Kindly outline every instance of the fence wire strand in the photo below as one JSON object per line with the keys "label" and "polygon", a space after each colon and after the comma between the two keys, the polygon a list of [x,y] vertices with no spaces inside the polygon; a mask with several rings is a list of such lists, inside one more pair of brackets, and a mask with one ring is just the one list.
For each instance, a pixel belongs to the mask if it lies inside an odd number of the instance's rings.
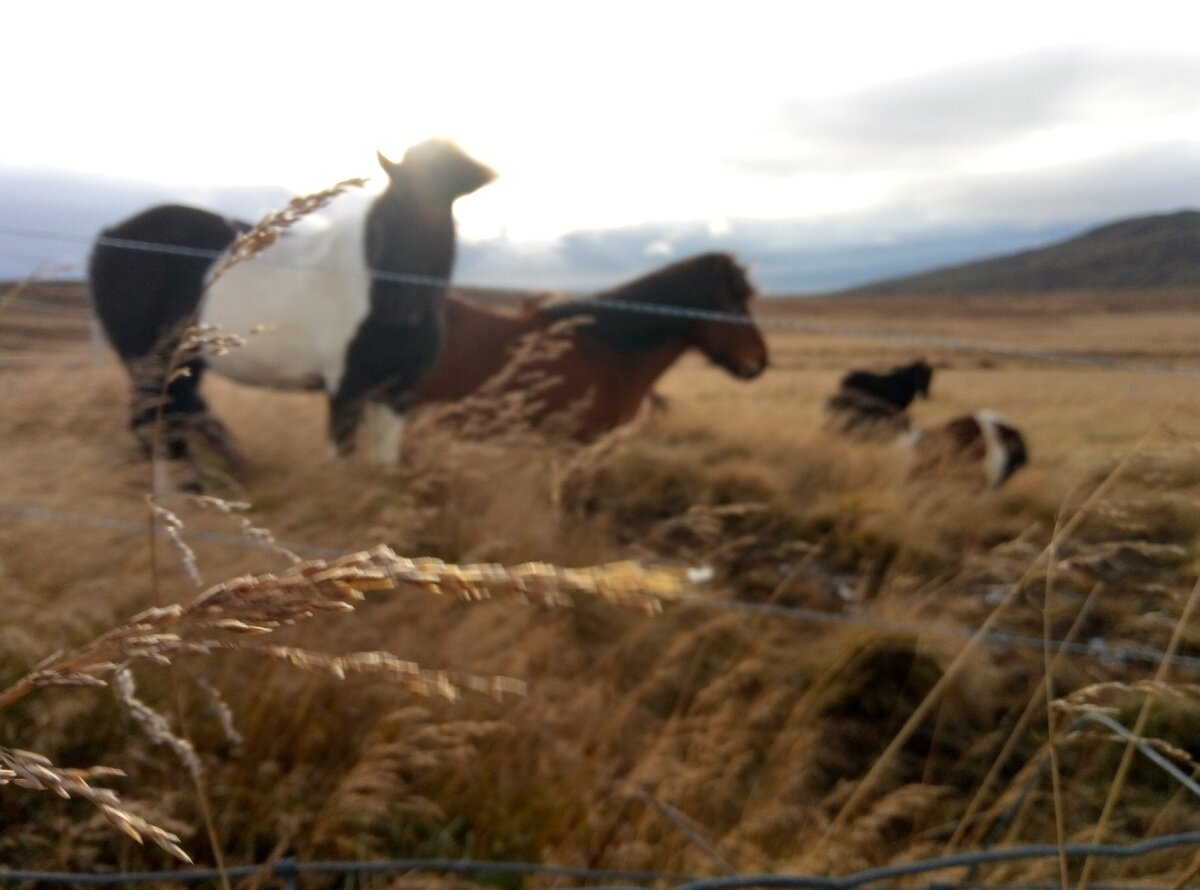
{"label": "fence wire strand", "polygon": [[[839,877],[804,874],[744,874],[701,879],[669,872],[642,870],[610,870],[531,863],[453,859],[414,859],[363,861],[325,861],[303,862],[288,858],[272,864],[270,874],[274,877],[292,878],[307,874],[384,874],[415,871],[465,874],[534,875],[585,880],[638,880],[637,890],[643,890],[647,882],[675,881],[671,890],[742,890],[746,888],[808,888],[812,890],[850,890],[870,884],[951,869],[1058,857],[1061,852],[1073,859],[1088,857],[1130,859],[1184,847],[1200,847],[1200,831],[1159,836],[1125,844],[1067,844],[1064,849],[1053,843],[964,852],[868,869]],[[130,882],[198,882],[219,877],[218,869],[188,869],[176,871],[94,874],[24,870],[0,871],[0,882],[32,881],[105,886]],[[224,873],[229,877],[244,877],[261,872],[261,865],[227,867]],[[959,886],[956,882],[943,880],[929,885],[930,889]]]}
{"label": "fence wire strand", "polygon": [[[1200,380],[1200,368],[1146,361],[1138,361],[1102,355],[1036,349],[1008,344],[984,343],[926,334],[806,321],[797,319],[763,316],[627,301],[600,301],[589,299],[569,299],[566,304],[586,306],[589,310],[642,313],[738,325],[749,325],[791,333],[888,341],[916,347],[1060,364],[1157,374]],[[141,251],[202,258],[215,260],[225,254],[224,250],[202,249],[106,236],[95,237],[0,225],[0,234],[73,243],[85,243]],[[304,273],[352,277],[448,289],[452,283],[450,278],[380,270],[353,270],[271,264],[269,253],[253,260],[261,266]]]}

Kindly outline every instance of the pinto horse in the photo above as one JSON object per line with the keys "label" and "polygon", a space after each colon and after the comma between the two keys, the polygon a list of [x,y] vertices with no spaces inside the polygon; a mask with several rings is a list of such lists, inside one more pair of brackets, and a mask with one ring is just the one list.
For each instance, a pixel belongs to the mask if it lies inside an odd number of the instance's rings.
{"label": "pinto horse", "polygon": [[1028,463],[1029,453],[1024,437],[1018,429],[995,412],[984,410],[955,417],[937,426],[913,432],[902,441],[912,449],[915,458],[914,473],[919,475],[942,474],[964,474],[991,489],[998,488],[1017,471]]}
{"label": "pinto horse", "polygon": [[[171,205],[152,208],[101,233],[89,263],[89,279],[97,318],[134,380],[133,429],[144,433],[161,411],[169,455],[187,457],[187,430],[198,429],[218,446],[229,446],[226,431],[210,414],[198,390],[205,365],[238,382],[288,389],[322,389],[328,394],[331,445],[340,455],[351,451],[364,414],[375,460],[385,463],[397,460],[401,418],[413,388],[434,362],[443,337],[445,292],[455,255],[454,201],[490,182],[496,174],[447,141],[431,140],[409,149],[399,164],[377,155],[389,184],[361,214],[322,223],[306,218],[257,258],[233,266],[206,287],[207,274],[245,225],[196,208]],[[213,324],[226,333],[241,333],[261,324],[266,331],[220,357],[190,359],[183,376],[168,367],[190,322]]]}
{"label": "pinto horse", "polygon": [[[768,364],[767,347],[748,310],[753,290],[740,266],[726,253],[704,253],[675,263],[588,299],[550,303],[529,301],[517,312],[486,309],[452,293],[447,302],[446,343],[433,368],[415,390],[414,405],[457,401],[475,393],[486,384],[488,398],[519,391],[531,377],[540,377],[536,413],[526,419],[536,424],[556,414],[578,410],[571,433],[578,441],[589,441],[633,418],[653,385],[679,357],[693,347],[737,378],[748,380],[758,376]],[[562,346],[556,354],[531,358],[520,375],[501,375],[525,339],[561,327]]]}

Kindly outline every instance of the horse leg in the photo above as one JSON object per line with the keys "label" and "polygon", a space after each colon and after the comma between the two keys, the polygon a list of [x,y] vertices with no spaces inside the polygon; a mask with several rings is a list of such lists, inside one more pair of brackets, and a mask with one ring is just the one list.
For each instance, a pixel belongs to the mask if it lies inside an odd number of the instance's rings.
{"label": "horse leg", "polygon": [[[165,337],[144,355],[127,359],[127,366],[131,379],[131,415],[130,426],[139,443],[144,457],[149,459],[159,455],[175,461],[187,457],[187,445],[177,406],[181,399],[187,401],[190,376],[174,373],[172,361],[178,341],[178,337]],[[191,369],[187,368],[186,373],[190,375]]]}
{"label": "horse leg", "polygon": [[204,448],[208,449],[235,472],[244,469],[246,461],[236,439],[226,426],[212,413],[206,401],[200,394],[199,389],[206,365],[202,358],[197,357],[184,366],[187,371],[187,376],[177,376],[168,386],[168,398],[167,407],[174,416],[180,419],[186,448],[188,438],[194,434]]}
{"label": "horse leg", "polygon": [[332,456],[346,456],[354,450],[357,429],[366,414],[370,428],[372,459],[380,463],[397,463],[402,424],[401,416],[411,397],[412,389],[432,364],[441,343],[440,315],[429,315],[422,325],[394,324],[370,315],[362,322],[347,346],[344,368],[339,379],[331,387],[333,391],[330,401],[330,435]]}
{"label": "horse leg", "polygon": [[400,448],[404,423],[403,414],[395,410],[389,405],[371,399],[365,406],[364,426],[370,458],[376,463],[383,465],[396,465],[399,461]]}
{"label": "horse leg", "polygon": [[196,357],[179,367],[171,367],[176,347],[169,341],[149,355],[129,363],[133,392],[131,427],[140,443],[144,456],[150,458],[157,453],[170,460],[190,460],[193,456],[189,439],[194,432],[203,443],[235,469],[244,467],[244,459],[231,433],[211,412],[199,389],[205,366],[202,358]]}
{"label": "horse leg", "polygon": [[358,427],[365,411],[369,384],[358,374],[353,374],[348,371],[343,377],[335,392],[331,393],[329,401],[329,441],[331,458],[350,456],[354,451]]}
{"label": "horse leg", "polygon": [[360,369],[348,369],[330,400],[329,432],[331,458],[349,456],[355,449],[359,424],[365,427],[370,460],[378,464],[395,465],[399,460],[399,451],[403,428],[403,413],[404,397],[393,395],[392,387],[374,381],[369,374]]}

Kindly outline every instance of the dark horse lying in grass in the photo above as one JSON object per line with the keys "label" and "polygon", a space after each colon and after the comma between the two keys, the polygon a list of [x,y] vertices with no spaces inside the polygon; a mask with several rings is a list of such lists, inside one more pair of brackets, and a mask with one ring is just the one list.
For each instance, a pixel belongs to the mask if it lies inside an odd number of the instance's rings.
{"label": "dark horse lying in grass", "polygon": [[[737,378],[748,380],[758,376],[768,365],[767,347],[748,310],[753,291],[742,268],[727,254],[707,253],[679,261],[588,299],[539,304],[529,301],[518,311],[489,310],[453,294],[447,302],[446,345],[431,371],[417,387],[413,404],[457,401],[477,393],[498,401],[524,390],[532,392],[533,411],[524,419],[535,425],[554,416],[572,413],[570,435],[585,442],[633,419],[655,382],[687,351],[695,348]],[[529,344],[539,333],[558,340],[557,347],[523,355],[522,343]]]}
{"label": "dark horse lying in grass", "polygon": [[[187,457],[189,430],[197,430],[232,457],[232,443],[220,423],[210,416],[199,389],[205,365],[236,381],[279,388],[322,389],[329,397],[331,445],[340,454],[352,450],[358,425],[365,415],[374,459],[385,463],[397,460],[401,417],[412,389],[434,362],[442,340],[445,292],[455,255],[454,201],[493,180],[495,173],[446,141],[432,140],[411,148],[399,164],[378,156],[389,185],[362,213],[322,223],[306,219],[256,258],[233,266],[207,286],[209,271],[246,225],[196,208],[173,205],[153,208],[102,232],[91,255],[89,275],[94,307],[105,332],[135,381],[132,426],[145,439],[161,410],[164,443],[171,457]],[[214,324],[225,334],[241,334],[260,324],[267,330],[222,357],[190,357],[181,376],[169,368],[188,324]]]}

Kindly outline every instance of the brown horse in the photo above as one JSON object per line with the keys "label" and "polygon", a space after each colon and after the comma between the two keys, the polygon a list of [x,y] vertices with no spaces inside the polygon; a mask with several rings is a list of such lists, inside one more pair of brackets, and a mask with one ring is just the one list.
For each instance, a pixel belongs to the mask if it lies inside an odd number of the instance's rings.
{"label": "brown horse", "polygon": [[[753,291],[742,268],[727,254],[709,253],[682,260],[591,298],[555,303],[528,301],[516,312],[484,308],[454,293],[447,301],[445,345],[433,368],[415,391],[414,405],[456,401],[481,390],[498,399],[528,388],[537,379],[536,408],[527,419],[536,425],[556,414],[573,413],[571,435],[586,442],[632,419],[655,382],[688,350],[695,348],[738,379],[751,380],[767,367],[767,346],[748,310]],[[525,347],[542,332],[561,341],[555,348],[532,352]],[[509,374],[514,356],[522,364],[518,374]]]}

